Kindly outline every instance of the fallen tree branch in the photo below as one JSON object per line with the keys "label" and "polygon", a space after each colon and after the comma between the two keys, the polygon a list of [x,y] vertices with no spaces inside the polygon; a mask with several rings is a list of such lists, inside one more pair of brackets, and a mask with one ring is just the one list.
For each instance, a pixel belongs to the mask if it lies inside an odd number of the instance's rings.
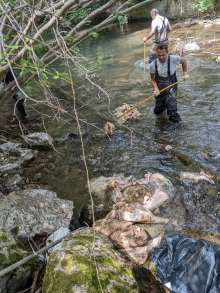
{"label": "fallen tree branch", "polygon": [[48,251],[49,249],[53,247],[59,243],[65,238],[74,232],[71,232],[57,240],[50,244],[44,247],[32,254],[11,265],[0,271],[0,278],[9,273],[28,262],[34,258],[38,256],[44,252]]}

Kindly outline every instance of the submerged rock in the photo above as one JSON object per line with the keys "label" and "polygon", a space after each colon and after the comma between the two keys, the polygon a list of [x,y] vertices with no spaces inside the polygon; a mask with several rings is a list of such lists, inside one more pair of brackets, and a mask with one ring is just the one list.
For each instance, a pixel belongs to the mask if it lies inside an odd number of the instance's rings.
{"label": "submerged rock", "polygon": [[33,237],[39,234],[49,234],[61,227],[68,227],[72,215],[73,205],[72,201],[63,200],[58,198],[56,193],[54,192],[42,189],[28,189],[11,193],[0,201],[0,229],[4,229],[8,231],[17,230],[18,237]]}
{"label": "submerged rock", "polygon": [[194,25],[198,24],[198,21],[194,19],[191,19],[184,22],[184,24],[185,27],[190,27]]}
{"label": "submerged rock", "polygon": [[201,171],[200,173],[186,172],[181,172],[180,175],[180,180],[185,181],[187,180],[190,181],[198,183],[200,181],[206,181],[210,183],[210,184],[214,184],[214,182],[212,178],[213,178],[213,176],[209,174],[205,174],[207,173]]}
{"label": "submerged rock", "polygon": [[34,155],[32,151],[28,149],[20,147],[22,145],[18,143],[14,143],[8,142],[7,143],[1,144],[0,147],[0,173],[4,174],[6,173],[10,174],[14,174],[20,171],[23,164],[33,159]]}
{"label": "submerged rock", "polygon": [[53,139],[48,133],[40,132],[35,132],[37,133],[33,133],[23,136],[23,137],[25,141],[30,147],[43,148],[51,148],[53,144]]}
{"label": "submerged rock", "polygon": [[200,46],[195,42],[193,42],[185,44],[185,47],[184,47],[186,51],[190,51],[194,52],[195,51],[199,51],[200,50]]}
{"label": "submerged rock", "polygon": [[117,252],[113,248],[112,244],[105,236],[98,233],[93,234],[92,230],[87,228],[75,232],[62,242],[60,249],[55,251],[50,255],[46,271],[43,282],[43,293],[78,292],[92,293],[105,292],[109,292],[113,293],[120,292],[138,292],[137,284],[132,274],[131,268],[125,263]]}
{"label": "submerged rock", "polygon": [[5,185],[8,191],[10,192],[20,190],[21,185],[23,180],[21,176],[18,174],[14,174],[16,175],[8,176],[10,177],[6,179]]}
{"label": "submerged rock", "polygon": [[203,172],[197,173],[191,173],[187,172],[182,174],[181,178],[183,183],[182,186],[182,190],[180,191],[181,201],[183,205],[183,209],[185,212],[185,217],[184,224],[185,228],[207,230],[215,232],[219,232],[220,202],[218,191],[218,185],[214,185],[214,178],[211,174],[207,174]]}

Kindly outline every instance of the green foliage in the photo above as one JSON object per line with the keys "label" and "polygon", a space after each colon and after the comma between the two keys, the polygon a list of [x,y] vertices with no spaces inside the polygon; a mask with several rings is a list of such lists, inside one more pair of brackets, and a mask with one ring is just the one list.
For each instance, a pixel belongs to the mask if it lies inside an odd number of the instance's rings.
{"label": "green foliage", "polygon": [[16,5],[16,0],[9,0],[8,3],[10,6],[11,7],[15,7]]}
{"label": "green foliage", "polygon": [[78,10],[68,13],[64,18],[62,22],[63,27],[67,27],[68,28],[74,25],[75,25],[82,20],[90,13],[92,12],[92,8],[82,8]]}
{"label": "green foliage", "polygon": [[[90,13],[98,8],[102,5],[107,2],[106,0],[104,1],[100,1],[100,3],[97,3],[95,4],[91,7],[85,8],[81,8],[75,11],[72,11],[66,14],[62,22],[62,26],[66,28],[70,28],[78,23],[87,17]],[[89,23],[91,22],[87,22],[87,25],[91,24]]]}
{"label": "green foliage", "polygon": [[214,8],[214,4],[215,0],[194,0],[195,4],[194,5],[196,9],[200,12],[205,12],[209,10],[213,10]]}
{"label": "green foliage", "polygon": [[42,45],[37,45],[35,48],[35,52],[39,59],[40,58],[48,51],[48,48]]}
{"label": "green foliage", "polygon": [[80,48],[77,46],[76,45],[73,49],[73,51],[75,55],[79,55],[80,53]]}
{"label": "green foliage", "polygon": [[7,64],[7,62],[3,56],[0,56],[0,66],[3,66]]}
{"label": "green foliage", "polygon": [[119,15],[118,14],[117,19],[120,25],[123,25],[128,23],[128,19],[126,15],[121,15],[123,14]]}
{"label": "green foliage", "polygon": [[33,63],[27,59],[21,59],[14,67],[14,69],[18,71],[18,74],[17,74],[19,78],[25,78],[32,75],[37,77],[40,82],[46,86],[50,86],[54,81],[59,80],[63,80],[67,82],[68,83],[70,83],[70,79],[67,72],[60,72],[56,70],[52,70],[50,69],[43,63],[38,60],[38,62],[34,63]]}
{"label": "green foliage", "polygon": [[92,32],[89,34],[92,38],[96,39],[100,36],[99,35],[97,32]]}

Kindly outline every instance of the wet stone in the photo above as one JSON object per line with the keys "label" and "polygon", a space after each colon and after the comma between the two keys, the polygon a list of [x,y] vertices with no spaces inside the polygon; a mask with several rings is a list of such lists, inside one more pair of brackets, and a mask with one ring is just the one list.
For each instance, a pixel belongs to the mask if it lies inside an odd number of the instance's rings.
{"label": "wet stone", "polygon": [[0,229],[5,229],[9,231],[16,229],[17,231],[17,236],[22,238],[33,237],[40,234],[49,234],[61,227],[68,227],[71,219],[73,207],[72,201],[63,200],[58,198],[55,192],[42,189],[28,189],[20,191],[13,192],[0,201]]}

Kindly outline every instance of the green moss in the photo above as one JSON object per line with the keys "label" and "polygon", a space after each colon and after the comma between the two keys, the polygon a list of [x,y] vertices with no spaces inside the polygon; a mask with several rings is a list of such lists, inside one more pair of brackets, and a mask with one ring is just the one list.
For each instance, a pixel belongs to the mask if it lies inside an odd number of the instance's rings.
{"label": "green moss", "polygon": [[111,293],[121,293],[130,292],[128,291],[127,290],[129,290],[129,287],[126,291],[126,288],[127,287],[116,285],[115,285],[113,289],[112,287]]}
{"label": "green moss", "polygon": [[98,261],[103,264],[111,267],[111,266],[117,270],[121,270],[119,271],[123,274],[121,275],[126,275],[131,278],[133,277],[133,275],[131,271],[131,270],[124,266],[122,266],[122,264],[117,260],[113,258],[110,258],[106,256],[98,256],[96,259],[96,261]]}
{"label": "green moss", "polygon": [[[85,245],[89,243],[87,242],[92,242],[94,240],[94,236],[92,235],[76,235],[78,236],[74,237],[74,241],[76,244],[77,245]],[[95,239],[97,239],[96,236]]]}
{"label": "green moss", "polygon": [[[29,254],[27,251],[22,248],[18,242],[16,242],[12,234],[11,233],[4,230],[3,230],[1,231],[0,232],[0,269],[3,269],[8,266],[15,263],[23,258]],[[37,259],[33,259],[33,260],[29,262],[26,266],[26,267],[35,268],[38,262]]]}
{"label": "green moss", "polygon": [[0,265],[1,263],[0,267],[1,269],[5,267],[6,261],[7,259],[5,255],[1,253],[0,254]]}
{"label": "green moss", "polygon": [[[66,259],[61,260],[61,267],[59,271],[54,272],[54,266],[50,264],[48,265],[46,273],[50,279],[50,280],[44,282],[44,288],[43,292],[52,292],[56,293],[65,292],[72,292],[72,286],[77,285],[81,286],[83,284],[85,288],[89,288],[91,293],[93,292],[97,292],[97,285],[96,277],[95,266],[88,258],[80,256],[72,256],[71,261]],[[56,263],[59,263],[59,259],[57,257]],[[66,265],[62,268],[62,263]],[[77,267],[74,272],[74,266]],[[72,270],[69,269],[72,267]]]}
{"label": "green moss", "polygon": [[0,241],[4,242],[8,242],[8,236],[6,232],[5,231],[1,231],[0,234]]}
{"label": "green moss", "polygon": [[26,256],[27,254],[26,252],[15,246],[11,247],[9,247],[4,249],[4,252],[1,252],[0,255],[0,267],[3,268],[14,263],[18,261],[22,258]]}
{"label": "green moss", "polygon": [[[102,288],[104,292],[125,292],[125,287],[127,292],[137,292],[136,282],[134,280],[131,270],[122,262],[118,259],[109,242],[99,236],[95,236],[95,241],[98,240],[98,246],[97,243],[93,243],[94,238],[91,232],[89,235],[78,235],[74,237],[70,237],[69,241],[65,241],[67,247],[63,252],[59,251],[50,256],[50,261],[48,264],[43,284],[43,293],[57,293],[63,292],[67,293],[72,292],[72,288],[75,286],[79,286],[91,293],[97,293],[101,292],[99,281],[100,281]],[[95,253],[95,261],[93,255],[93,251]],[[70,244],[74,246],[70,249]],[[94,246],[94,251],[91,247]],[[98,277],[97,274],[97,269],[98,271]]]}

